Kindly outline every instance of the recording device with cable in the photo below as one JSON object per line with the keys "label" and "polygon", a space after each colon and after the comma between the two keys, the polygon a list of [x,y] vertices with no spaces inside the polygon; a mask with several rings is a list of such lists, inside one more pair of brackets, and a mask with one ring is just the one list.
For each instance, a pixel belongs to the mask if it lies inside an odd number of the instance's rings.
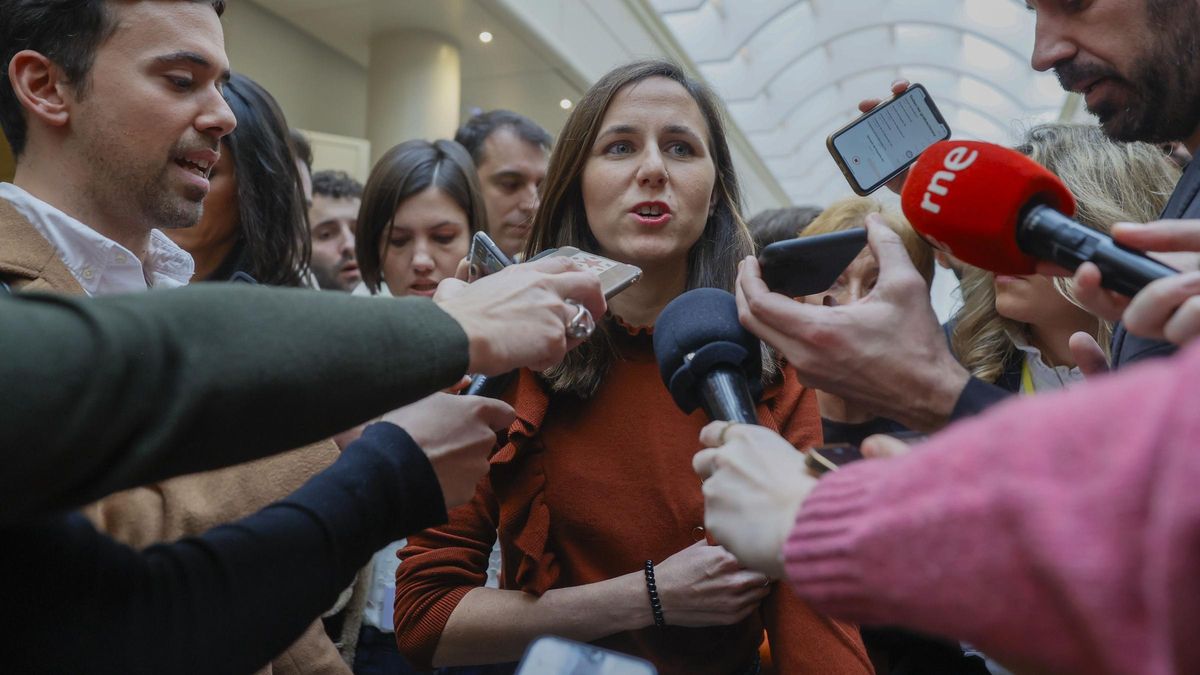
{"label": "recording device with cable", "polygon": [[700,406],[711,419],[759,425],[756,404],[762,393],[762,367],[761,342],[739,323],[735,297],[722,289],[699,288],[681,294],[665,307],[655,323],[653,346],[662,379],[679,408],[688,415]]}
{"label": "recording device with cable", "polygon": [[902,193],[902,209],[914,228],[932,245],[972,265],[1000,274],[1027,275],[1036,273],[1036,261],[1044,260],[1073,271],[1086,261],[1099,266],[1103,287],[1130,297],[1154,280],[1178,274],[1176,270],[1138,251],[1121,246],[1109,236],[1074,221],[1077,201],[1060,179],[1033,160],[1013,150],[993,144],[973,141],[942,141],[928,148],[911,168]]}

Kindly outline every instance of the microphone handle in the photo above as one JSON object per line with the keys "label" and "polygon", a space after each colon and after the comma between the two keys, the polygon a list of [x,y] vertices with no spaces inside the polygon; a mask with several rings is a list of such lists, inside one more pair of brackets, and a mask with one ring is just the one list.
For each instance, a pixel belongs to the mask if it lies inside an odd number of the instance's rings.
{"label": "microphone handle", "polygon": [[712,420],[720,420],[747,424],[760,425],[754,400],[751,395],[745,372],[730,366],[719,366],[710,371],[699,384],[703,408]]}
{"label": "microphone handle", "polygon": [[463,393],[467,395],[472,395],[490,398],[499,399],[511,382],[516,370],[496,376],[476,375],[472,376],[471,383]]}
{"label": "microphone handle", "polygon": [[1032,256],[1053,262],[1073,272],[1084,262],[1092,262],[1098,266],[1102,274],[1101,287],[1131,297],[1152,281],[1177,274],[1178,271],[1142,253],[1119,245],[1109,236],[1086,227],[1052,208],[1044,205],[1036,205],[1028,210],[1019,222],[1017,230],[1017,244],[1022,251]]}

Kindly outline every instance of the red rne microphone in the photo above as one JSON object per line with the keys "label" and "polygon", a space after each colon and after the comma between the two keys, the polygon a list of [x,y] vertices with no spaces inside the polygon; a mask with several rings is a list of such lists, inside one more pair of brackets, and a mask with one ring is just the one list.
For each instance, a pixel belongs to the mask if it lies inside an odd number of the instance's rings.
{"label": "red rne microphone", "polygon": [[1101,269],[1103,287],[1131,296],[1150,282],[1179,272],[1143,254],[1116,244],[1108,235],[1091,229],[1070,218],[1076,211],[1076,200],[1061,180],[1035,161],[1011,149],[988,143],[969,141],[942,141],[928,148],[911,168],[902,193],[902,210],[913,226],[932,246],[949,253],[967,263],[999,274],[1026,275],[1035,273],[1037,260],[1047,260],[1072,271],[1084,262],[1093,262]]}

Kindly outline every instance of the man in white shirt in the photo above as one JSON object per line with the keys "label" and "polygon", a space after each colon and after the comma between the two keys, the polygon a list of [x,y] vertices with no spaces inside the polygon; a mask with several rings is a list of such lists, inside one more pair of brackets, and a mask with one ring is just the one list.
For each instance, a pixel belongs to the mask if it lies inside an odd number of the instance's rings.
{"label": "man in white shirt", "polygon": [[[156,229],[194,226],[209,188],[208,175],[219,156],[220,141],[237,124],[220,91],[229,74],[219,16],[224,0],[101,2],[80,8],[78,3],[13,1],[0,18],[0,55],[7,70],[0,80],[0,119],[17,161],[13,184],[0,184],[0,237],[5,242],[0,258],[0,278],[19,288],[51,277],[47,290],[100,294],[187,284],[193,269],[191,258]],[[64,267],[77,288],[62,279]],[[43,251],[53,251],[54,259],[43,259]]]}

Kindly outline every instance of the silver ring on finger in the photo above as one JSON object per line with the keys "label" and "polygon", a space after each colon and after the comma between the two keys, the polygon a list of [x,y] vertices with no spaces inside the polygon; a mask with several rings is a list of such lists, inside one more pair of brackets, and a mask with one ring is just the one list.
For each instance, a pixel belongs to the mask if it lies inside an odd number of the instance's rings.
{"label": "silver ring on finger", "polygon": [[574,315],[568,322],[566,326],[566,336],[572,339],[587,339],[593,334],[596,326],[594,318],[588,309],[576,301],[568,299],[564,301],[576,310]]}

